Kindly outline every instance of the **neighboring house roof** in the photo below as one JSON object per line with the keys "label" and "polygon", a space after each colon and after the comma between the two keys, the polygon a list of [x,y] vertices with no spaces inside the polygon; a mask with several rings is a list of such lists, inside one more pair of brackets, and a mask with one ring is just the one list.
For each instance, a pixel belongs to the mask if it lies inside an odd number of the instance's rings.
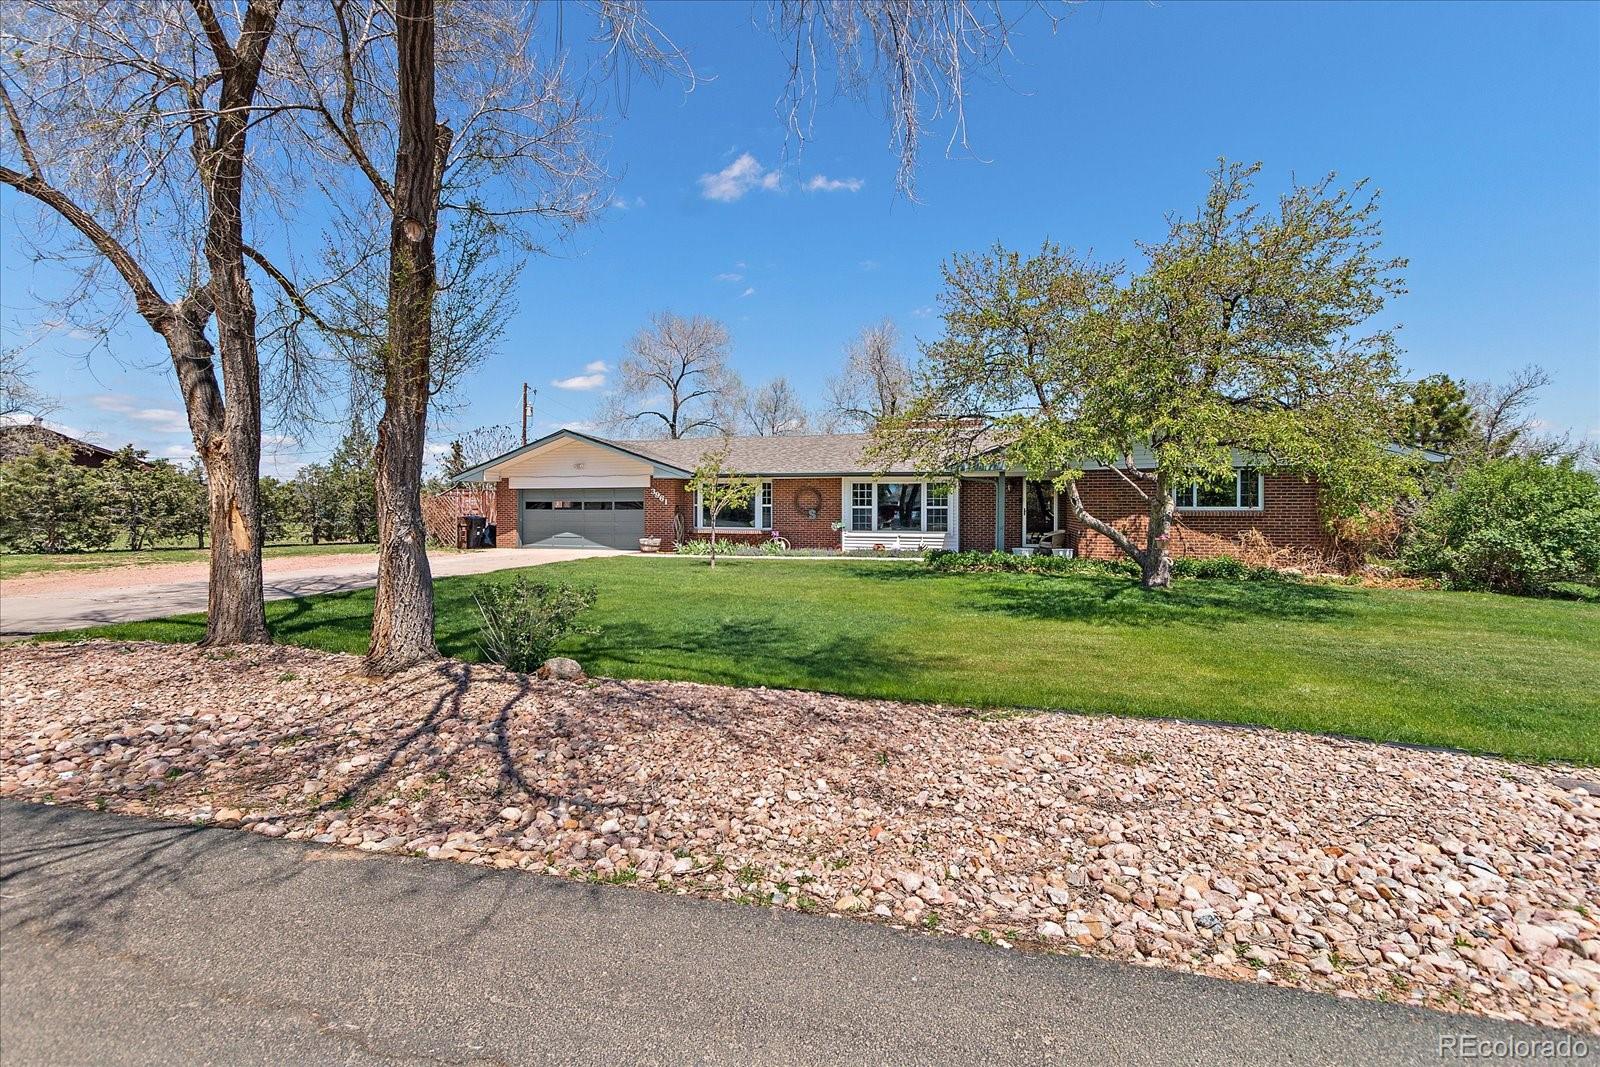
{"label": "neighboring house roof", "polygon": [[0,426],[0,457],[8,458],[29,453],[37,444],[49,449],[69,448],[72,452],[74,463],[79,466],[99,467],[116,454],[114,450],[64,434],[38,422],[10,424]]}

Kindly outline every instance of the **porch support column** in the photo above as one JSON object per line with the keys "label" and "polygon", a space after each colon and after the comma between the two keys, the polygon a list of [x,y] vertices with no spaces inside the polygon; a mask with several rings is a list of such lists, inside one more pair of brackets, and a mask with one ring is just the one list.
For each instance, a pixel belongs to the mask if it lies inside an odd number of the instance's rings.
{"label": "porch support column", "polygon": [[995,536],[994,541],[997,551],[1005,551],[1007,547],[1005,543],[1006,518],[1005,513],[1007,490],[1007,478],[1002,472],[997,479],[995,506],[994,512],[995,518]]}

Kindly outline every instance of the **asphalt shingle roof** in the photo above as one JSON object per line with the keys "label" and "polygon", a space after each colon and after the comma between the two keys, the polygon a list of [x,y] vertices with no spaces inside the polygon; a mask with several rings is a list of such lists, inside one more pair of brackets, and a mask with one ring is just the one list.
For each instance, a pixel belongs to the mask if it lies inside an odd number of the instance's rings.
{"label": "asphalt shingle roof", "polygon": [[[607,443],[680,469],[693,470],[705,453],[726,441],[729,445],[728,470],[747,475],[839,475],[873,473],[880,470],[879,464],[868,457],[871,435],[859,433],[831,435],[719,437],[638,440],[610,439]],[[894,463],[883,473],[912,473],[916,468],[904,463]]]}

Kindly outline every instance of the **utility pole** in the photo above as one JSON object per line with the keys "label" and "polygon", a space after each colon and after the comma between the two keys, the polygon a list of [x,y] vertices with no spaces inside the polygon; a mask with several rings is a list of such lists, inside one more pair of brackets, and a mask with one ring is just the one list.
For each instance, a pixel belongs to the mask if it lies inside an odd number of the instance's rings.
{"label": "utility pole", "polygon": [[[521,442],[524,446],[529,443],[528,430],[529,415],[531,411],[530,394],[530,387],[526,381],[522,386],[522,409]],[[537,394],[537,390],[532,390],[531,393],[534,398]]]}

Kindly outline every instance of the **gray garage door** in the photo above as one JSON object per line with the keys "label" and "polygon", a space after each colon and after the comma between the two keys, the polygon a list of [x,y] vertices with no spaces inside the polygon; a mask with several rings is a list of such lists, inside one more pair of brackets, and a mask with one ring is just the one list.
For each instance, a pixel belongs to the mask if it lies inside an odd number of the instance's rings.
{"label": "gray garage door", "polygon": [[638,539],[644,535],[644,489],[589,489],[523,490],[520,529],[520,544],[533,547],[606,547],[637,550]]}

